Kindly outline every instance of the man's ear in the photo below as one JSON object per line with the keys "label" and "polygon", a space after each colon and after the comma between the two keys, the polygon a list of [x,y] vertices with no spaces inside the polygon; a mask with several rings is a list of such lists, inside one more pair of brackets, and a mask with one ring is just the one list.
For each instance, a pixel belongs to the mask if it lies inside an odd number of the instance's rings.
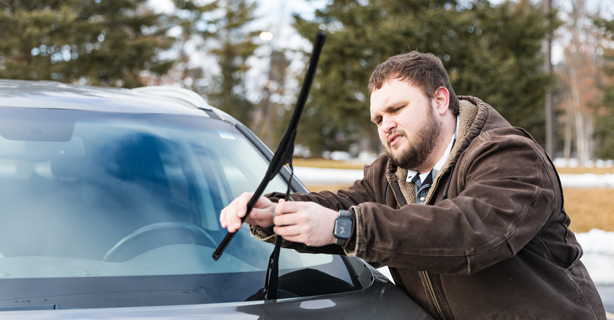
{"label": "man's ear", "polygon": [[450,99],[449,101],[449,92],[446,87],[441,86],[435,90],[434,94],[434,98],[433,98],[437,108],[437,111],[439,115],[443,115],[448,111]]}

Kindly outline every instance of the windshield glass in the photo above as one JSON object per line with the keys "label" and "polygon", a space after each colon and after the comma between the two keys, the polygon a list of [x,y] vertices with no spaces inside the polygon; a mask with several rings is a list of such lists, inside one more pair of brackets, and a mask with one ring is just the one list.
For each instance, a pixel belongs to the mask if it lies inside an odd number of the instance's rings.
{"label": "windshield glass", "polygon": [[[198,302],[246,300],[263,286],[268,259],[273,247],[250,236],[246,225],[242,228],[218,262],[210,256],[227,231],[219,225],[219,212],[241,193],[254,191],[267,170],[268,161],[238,130],[228,123],[207,118],[172,115],[139,115],[81,111],[20,108],[0,108],[0,201],[2,205],[0,231],[0,304],[10,305],[15,298],[46,295],[52,296],[103,293],[109,294],[108,287],[100,292],[100,284],[118,283],[117,292],[133,292],[143,290],[173,292],[167,288],[145,289],[138,287],[158,282],[166,283],[199,275],[208,279],[207,284],[200,278],[181,290],[219,290],[225,286],[237,288],[232,293],[202,296]],[[353,281],[339,258],[328,255],[300,254],[292,250],[281,249],[280,276],[303,270],[321,272],[351,286]],[[278,175],[269,184],[265,192],[286,190],[286,183]],[[29,293],[20,280],[40,279],[44,286]],[[141,297],[138,303],[124,297],[120,300],[124,305],[157,304]],[[64,303],[80,306],[100,306],[88,300],[79,302],[63,299]],[[228,284],[229,279],[242,279],[244,288]],[[189,303],[184,300],[176,302],[166,296],[163,303]],[[79,281],[91,281],[86,291]]]}

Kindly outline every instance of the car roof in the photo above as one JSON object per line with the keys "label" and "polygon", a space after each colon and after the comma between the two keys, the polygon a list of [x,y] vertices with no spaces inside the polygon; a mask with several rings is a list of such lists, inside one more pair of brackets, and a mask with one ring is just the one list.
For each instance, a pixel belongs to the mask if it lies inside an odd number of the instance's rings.
{"label": "car roof", "polygon": [[189,90],[172,87],[146,87],[134,89],[108,88],[67,84],[50,81],[0,80],[0,107],[19,107],[112,112],[153,114],[168,114],[191,115],[207,117],[216,117],[236,123],[234,119],[218,109],[209,106],[201,96]]}

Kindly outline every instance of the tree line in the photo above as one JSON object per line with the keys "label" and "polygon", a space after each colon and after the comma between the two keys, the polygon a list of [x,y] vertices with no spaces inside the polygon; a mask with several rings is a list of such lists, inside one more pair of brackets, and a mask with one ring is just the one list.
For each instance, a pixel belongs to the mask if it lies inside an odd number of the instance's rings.
{"label": "tree line", "polygon": [[[553,91],[556,104],[556,135],[555,156],[576,157],[587,161],[592,158],[614,158],[614,54],[612,43],[614,36],[614,22],[586,12],[584,0],[570,0],[572,11],[544,13],[541,4],[528,0],[511,0],[495,5],[486,0],[461,1],[449,0],[339,0],[330,2],[308,20],[295,13],[293,26],[302,37],[311,41],[318,29],[326,30],[328,36],[309,101],[299,127],[297,141],[317,156],[324,151],[340,150],[381,152],[375,126],[369,122],[369,96],[366,86],[372,70],[389,56],[414,50],[433,53],[442,59],[457,94],[476,96],[493,106],[512,124],[527,129],[542,146],[545,142],[544,98],[547,90]],[[221,0],[207,1],[172,0],[176,10],[168,14],[155,14],[144,0],[54,0],[0,0],[0,78],[43,80],[129,88],[146,85],[177,84],[200,93],[213,105],[227,112],[249,126],[273,148],[280,137],[291,114],[292,98],[298,91],[290,87],[292,78],[302,82],[302,74],[288,74],[291,52],[283,48],[269,48],[267,81],[256,94],[249,92],[245,82],[250,60],[264,43],[258,39],[259,31],[250,26],[256,18],[257,2],[245,0]],[[544,39],[552,32],[564,43],[564,58],[552,76],[544,71]],[[199,65],[189,62],[194,51],[206,52],[209,59]]]}

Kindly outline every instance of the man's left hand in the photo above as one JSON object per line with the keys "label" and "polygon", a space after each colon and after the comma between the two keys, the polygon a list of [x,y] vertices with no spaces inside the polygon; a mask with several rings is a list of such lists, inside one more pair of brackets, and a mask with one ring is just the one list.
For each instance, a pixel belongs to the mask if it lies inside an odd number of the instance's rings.
{"label": "man's left hand", "polygon": [[325,245],[334,244],[336,240],[333,234],[334,225],[335,221],[338,216],[338,212],[324,207],[316,203],[310,202],[298,202],[290,201],[288,202],[281,199],[275,209],[276,216],[273,221],[275,225],[274,231],[277,235],[281,235],[286,240],[303,243],[309,246],[319,247]]}

